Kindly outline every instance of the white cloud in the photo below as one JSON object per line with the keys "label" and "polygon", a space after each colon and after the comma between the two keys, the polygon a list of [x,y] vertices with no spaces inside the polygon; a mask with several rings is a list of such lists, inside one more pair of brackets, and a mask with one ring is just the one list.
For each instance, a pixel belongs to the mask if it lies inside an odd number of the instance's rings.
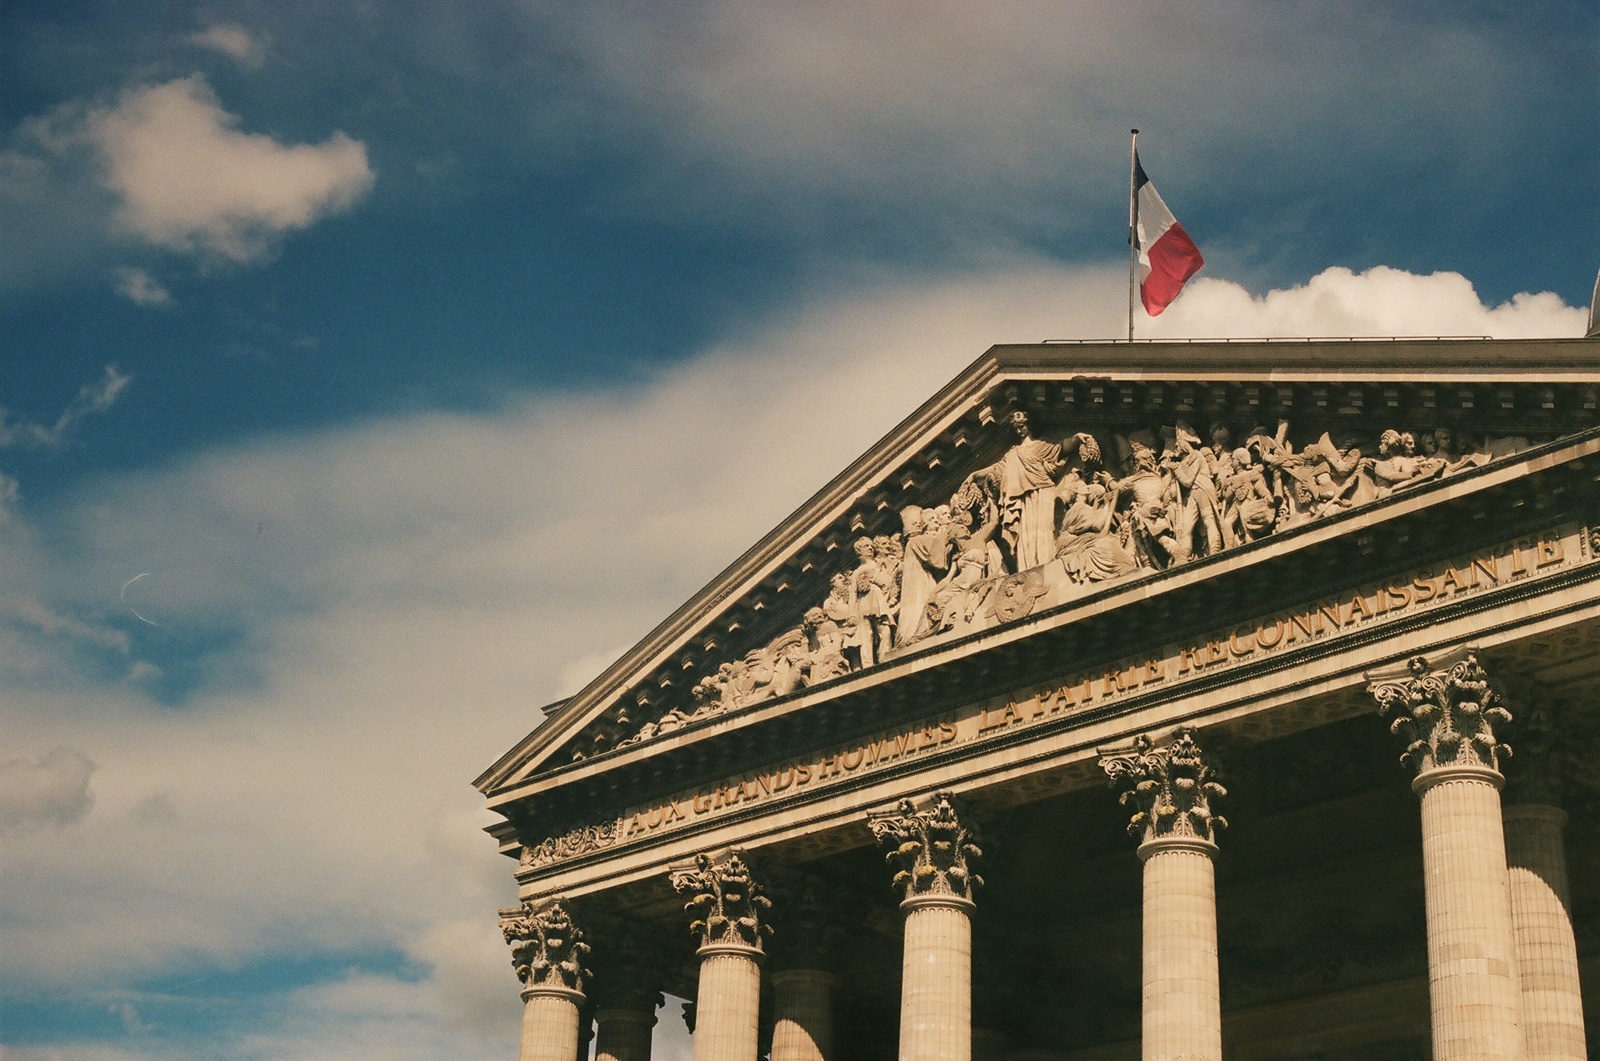
{"label": "white cloud", "polygon": [[266,135],[239,131],[240,119],[223,109],[203,77],[197,76],[125,90],[113,106],[89,112],[83,129],[104,160],[106,185],[120,198],[117,221],[129,233],[164,248],[245,263],[267,253],[281,234],[306,227],[323,215],[348,209],[371,189],[374,179],[364,144],[339,132],[320,144],[284,144]]}
{"label": "white cloud", "polygon": [[216,51],[233,59],[243,68],[251,70],[259,69],[265,61],[267,48],[265,40],[238,25],[218,23],[191,35],[188,40],[192,45]]}
{"label": "white cloud", "polygon": [[[127,681],[86,679],[53,636],[13,619],[5,655],[34,661],[23,678],[0,673],[0,710],[18,753],[33,763],[57,746],[94,760],[94,807],[71,832],[20,831],[0,848],[0,987],[123,989],[143,976],[299,954],[399,951],[429,970],[421,982],[357,973],[284,999],[282,1025],[228,1051],[241,1058],[504,1056],[519,1010],[508,959],[493,930],[496,909],[512,900],[511,868],[479,830],[490,819],[468,782],[536,723],[538,709],[603,664],[596,647],[631,643],[993,342],[1118,335],[1125,278],[1115,269],[1081,271],[1027,264],[945,282],[865,281],[719,345],[697,360],[620,391],[519,398],[490,413],[415,416],[205,452],[180,465],[103,477],[45,511],[19,514],[19,532],[0,537],[0,600],[45,599],[89,625],[117,610],[116,589],[140,571],[141,600],[164,625],[123,624],[135,663],[157,659],[173,639],[236,630],[238,640],[215,654],[199,689],[182,707],[155,705]],[[1196,285],[1162,321],[1216,312],[1242,331],[1416,330],[1415,300],[1431,301],[1430,332],[1563,328],[1573,312],[1537,295],[1504,312],[1479,304],[1466,283],[1376,269],[1359,277],[1333,270],[1308,282],[1322,297],[1277,293],[1255,300],[1231,284]],[[130,997],[159,1039],[175,1022]],[[682,1042],[667,1012],[661,1035]]]}
{"label": "white cloud", "polygon": [[[100,379],[81,387],[54,422],[49,424],[13,419],[6,408],[0,407],[0,448],[23,446],[48,449],[64,444],[74,429],[86,418],[104,412],[112,407],[132,381],[132,376],[122,372],[113,365],[107,365]],[[5,483],[0,480],[0,501],[5,499]]]}
{"label": "white cloud", "polygon": [[146,270],[134,267],[120,267],[114,271],[115,288],[118,292],[137,305],[148,307],[164,307],[172,304],[173,300],[171,293],[164,285]]}
{"label": "white cloud", "polygon": [[90,778],[96,768],[95,764],[80,752],[66,748],[56,748],[35,760],[13,759],[0,762],[0,834],[12,830],[67,826],[81,820],[93,804],[94,798],[89,789]]}
{"label": "white cloud", "polygon": [[1196,277],[1164,315],[1152,320],[1140,313],[1135,334],[1142,337],[1407,336],[1486,336],[1498,338],[1573,337],[1582,335],[1587,313],[1581,308],[1567,307],[1555,293],[1520,294],[1500,305],[1484,305],[1468,279],[1454,271],[1418,275],[1379,265],[1361,273],[1337,267],[1327,269],[1302,285],[1254,297],[1237,283],[1203,276]]}

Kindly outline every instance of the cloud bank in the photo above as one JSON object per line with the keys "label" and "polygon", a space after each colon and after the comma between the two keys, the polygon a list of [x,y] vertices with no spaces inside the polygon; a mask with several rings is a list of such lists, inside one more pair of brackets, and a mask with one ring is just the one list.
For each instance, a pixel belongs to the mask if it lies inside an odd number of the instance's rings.
{"label": "cloud bank", "polygon": [[[59,1033],[61,1048],[145,1058],[484,1058],[511,1054],[519,1002],[493,912],[512,900],[511,865],[494,854],[471,778],[539,721],[537,708],[589,678],[993,342],[1115,335],[1122,329],[1122,274],[1028,263],[933,283],[880,278],[724,339],[693,361],[621,389],[511,398],[482,415],[425,414],[232,446],[164,466],[101,478],[42,510],[22,510],[0,546],[0,621],[7,659],[32,663],[0,671],[0,702],[17,757],[0,786],[8,819],[35,822],[0,846],[0,989],[14,999],[71,989],[94,1006],[131,1005],[139,1032]],[[1171,330],[1222,322],[1236,334],[1577,333],[1583,313],[1542,295],[1487,307],[1460,276],[1329,270],[1301,287],[1256,298],[1225,280],[1194,285],[1160,322]],[[250,1013],[218,1041],[199,1015],[226,1002]],[[138,609],[163,625],[141,624],[117,593],[140,571]],[[262,970],[293,960],[302,973],[278,987]],[[239,970],[238,998],[205,993]],[[78,631],[38,621],[37,608],[80,624]],[[682,1046],[674,1014],[664,1015],[659,1035]]]}

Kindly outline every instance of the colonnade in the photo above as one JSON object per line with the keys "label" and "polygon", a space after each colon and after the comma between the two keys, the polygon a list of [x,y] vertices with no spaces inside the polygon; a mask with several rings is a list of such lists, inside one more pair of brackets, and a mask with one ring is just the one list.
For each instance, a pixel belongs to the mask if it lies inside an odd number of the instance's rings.
{"label": "colonnade", "polygon": [[[1405,745],[1403,760],[1414,767],[1422,830],[1433,1061],[1583,1061],[1587,1057],[1576,952],[1568,901],[1562,812],[1551,770],[1557,759],[1541,709],[1534,708],[1517,738],[1527,738],[1506,806],[1502,802],[1505,728],[1512,720],[1502,692],[1470,648],[1439,659],[1410,659],[1402,671],[1369,674],[1371,694]],[[1148,735],[1101,754],[1100,764],[1131,815],[1129,826],[1142,864],[1142,1058],[1146,1061],[1220,1061],[1223,1057],[1214,868],[1225,820],[1212,806],[1226,794],[1192,727],[1157,741]],[[976,871],[980,851],[950,794],[940,794],[920,805],[909,800],[868,816],[867,824],[889,858],[904,920],[899,1061],[973,1061],[971,915],[982,880]],[[715,860],[704,855],[672,872],[698,941],[699,977],[693,1012],[694,1061],[755,1061],[761,1046],[761,994],[772,901],[739,851]],[[506,912],[501,921],[525,999],[520,1061],[575,1061],[587,1002],[589,946],[566,901],[554,898]],[[770,1061],[831,1061],[834,977],[819,962],[766,974],[773,990]],[[614,974],[596,1017],[596,1057],[604,1061],[648,1061],[658,990],[638,972]]]}

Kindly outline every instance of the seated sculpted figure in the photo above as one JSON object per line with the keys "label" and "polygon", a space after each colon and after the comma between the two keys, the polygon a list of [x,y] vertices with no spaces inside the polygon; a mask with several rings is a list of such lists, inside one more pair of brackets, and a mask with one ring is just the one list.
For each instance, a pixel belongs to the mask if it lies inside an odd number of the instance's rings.
{"label": "seated sculpted figure", "polygon": [[1133,556],[1111,529],[1115,509],[1114,500],[1108,489],[1110,477],[1102,473],[1094,481],[1078,484],[1063,516],[1061,531],[1058,539],[1057,556],[1062,560],[1069,578],[1078,583],[1089,583],[1117,578],[1134,572],[1138,566]]}

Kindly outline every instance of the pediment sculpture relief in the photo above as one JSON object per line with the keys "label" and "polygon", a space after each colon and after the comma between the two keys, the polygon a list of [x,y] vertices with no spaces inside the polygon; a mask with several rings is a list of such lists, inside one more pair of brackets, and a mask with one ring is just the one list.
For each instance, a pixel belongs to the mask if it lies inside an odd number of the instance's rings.
{"label": "pediment sculpture relief", "polygon": [[929,497],[901,509],[898,533],[859,536],[831,575],[828,594],[805,609],[795,626],[742,656],[721,662],[693,685],[691,702],[676,704],[654,719],[633,720],[619,746],[646,741],[711,716],[745,708],[875,666],[913,648],[1014,621],[1062,603],[1098,584],[1174,567],[1476,467],[1530,446],[1528,437],[1482,438],[1443,426],[1417,431],[1390,428],[1368,437],[1352,432],[1294,439],[1288,421],[1241,431],[1224,421],[1208,424],[1204,438],[1187,420],[1152,428],[1072,433],[1057,443],[1037,437],[1028,412],[1017,410],[1003,421],[1013,440],[998,460],[970,471],[949,497]]}

